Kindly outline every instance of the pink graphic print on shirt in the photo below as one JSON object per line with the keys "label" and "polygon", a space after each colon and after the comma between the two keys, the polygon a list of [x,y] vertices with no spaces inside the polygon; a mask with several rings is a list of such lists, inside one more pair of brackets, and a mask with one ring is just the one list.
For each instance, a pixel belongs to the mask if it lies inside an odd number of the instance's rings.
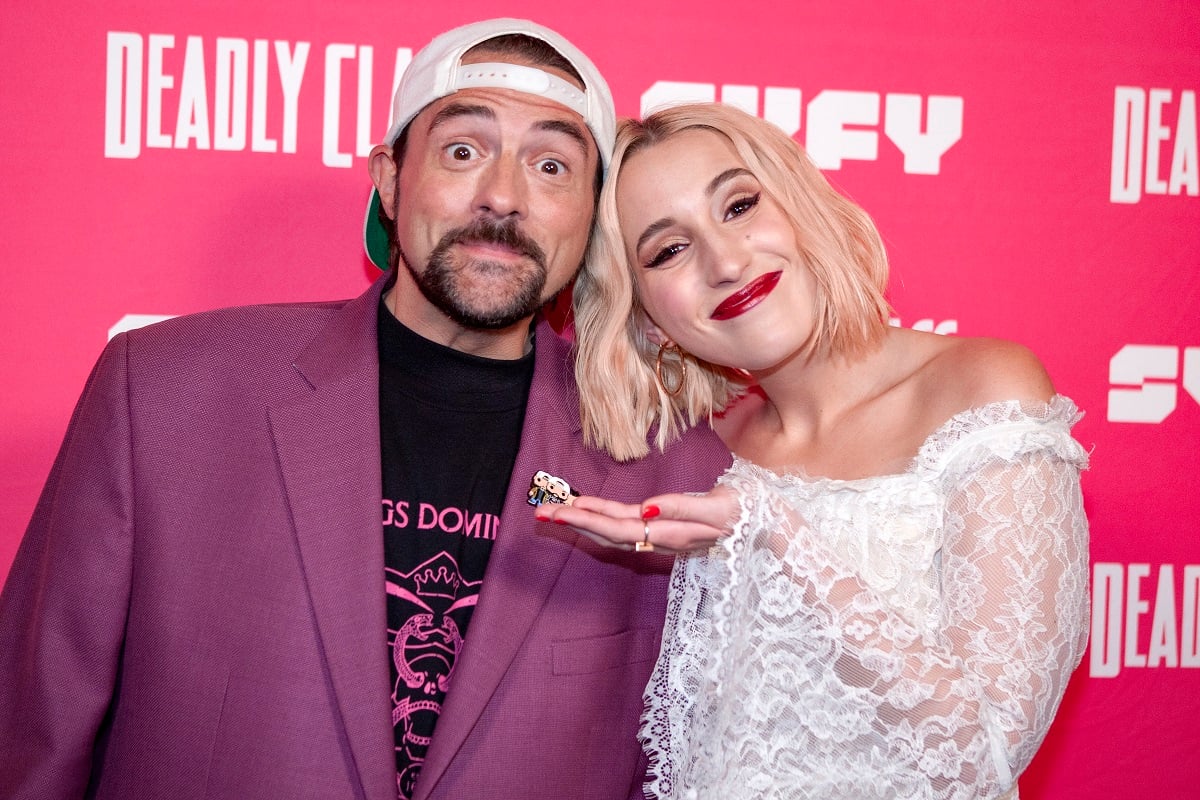
{"label": "pink graphic print on shirt", "polygon": [[403,797],[411,796],[446,692],[449,688],[456,661],[463,645],[463,638],[452,614],[458,610],[473,607],[477,601],[480,582],[464,580],[454,558],[443,551],[406,574],[387,569],[386,587],[389,594],[406,601],[413,611],[398,631],[388,631],[393,635],[392,656],[399,677],[393,689],[393,724],[401,729],[397,747],[404,747],[410,766],[398,776],[398,787]]}

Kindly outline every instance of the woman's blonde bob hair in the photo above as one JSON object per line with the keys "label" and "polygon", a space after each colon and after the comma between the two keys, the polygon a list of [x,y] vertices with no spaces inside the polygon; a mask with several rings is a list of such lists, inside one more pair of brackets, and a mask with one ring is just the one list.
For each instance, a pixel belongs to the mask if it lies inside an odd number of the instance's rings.
{"label": "woman's blonde bob hair", "polygon": [[634,288],[637,264],[628,257],[617,214],[616,191],[624,165],[638,153],[688,130],[705,128],[728,139],[748,169],[793,223],[802,261],[814,274],[818,290],[813,309],[814,327],[805,352],[852,356],[876,345],[885,332],[890,309],[884,297],[888,270],[883,244],[872,221],[863,210],[835,190],[794,140],[773,124],[721,103],[679,105],[653,113],[642,121],[624,120],[618,129],[615,148],[597,211],[597,221],[585,266],[577,278],[573,299],[577,346],[576,370],[585,440],[623,461],[646,455],[651,439],[660,450],[700,419],[710,419],[744,391],[752,380],[733,365],[712,365],[671,347],[662,352],[663,372],[669,371],[672,388],[686,365],[681,388],[672,395],[655,379],[659,348],[646,337],[647,316]]}

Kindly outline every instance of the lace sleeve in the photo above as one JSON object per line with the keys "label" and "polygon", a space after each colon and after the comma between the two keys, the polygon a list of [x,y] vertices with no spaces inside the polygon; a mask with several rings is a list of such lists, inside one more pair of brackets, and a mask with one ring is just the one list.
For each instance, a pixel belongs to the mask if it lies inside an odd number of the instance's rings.
{"label": "lace sleeve", "polygon": [[806,504],[776,483],[751,477],[726,476],[742,497],[742,514],[728,543],[728,583],[712,609],[714,649],[704,678],[709,697],[691,710],[690,786],[715,789],[692,797],[744,796],[758,769],[767,769],[769,796],[960,798],[993,798],[1011,789],[1043,739],[1087,639],[1087,526],[1079,490],[1078,470],[1086,458],[1064,429],[1047,436],[1007,436],[1007,442],[985,441],[955,451],[942,477],[942,537],[940,581],[933,613],[924,618],[868,585],[828,543],[828,533],[805,521]]}
{"label": "lace sleeve", "polygon": [[1089,615],[1087,584],[1088,530],[1079,488],[1077,468],[1049,451],[1025,453],[1013,462],[996,460],[964,476],[949,496],[946,511],[946,544],[943,559],[943,628],[949,651],[982,688],[989,748],[1002,786],[1011,783],[1028,765],[1046,733],[1064,693],[1068,678],[1082,657],[1087,638]]}

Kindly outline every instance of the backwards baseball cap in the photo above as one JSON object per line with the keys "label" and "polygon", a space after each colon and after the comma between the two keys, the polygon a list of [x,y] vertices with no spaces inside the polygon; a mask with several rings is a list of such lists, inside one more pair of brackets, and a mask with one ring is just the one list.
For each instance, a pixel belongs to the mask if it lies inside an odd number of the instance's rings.
{"label": "backwards baseball cap", "polygon": [[[581,114],[596,143],[603,168],[607,168],[615,141],[615,108],[608,86],[591,60],[562,36],[529,20],[499,18],[470,24],[442,33],[416,54],[400,80],[392,104],[392,123],[383,142],[392,145],[411,121],[430,103],[466,88],[500,88],[514,90],[550,99]],[[519,34],[544,41],[569,62],[583,79],[584,90],[544,70],[529,66],[493,62],[462,65],[460,60],[468,50],[491,39],[512,34]],[[388,267],[388,233],[379,220],[380,196],[373,189],[364,224],[364,247],[371,261],[382,270]]]}

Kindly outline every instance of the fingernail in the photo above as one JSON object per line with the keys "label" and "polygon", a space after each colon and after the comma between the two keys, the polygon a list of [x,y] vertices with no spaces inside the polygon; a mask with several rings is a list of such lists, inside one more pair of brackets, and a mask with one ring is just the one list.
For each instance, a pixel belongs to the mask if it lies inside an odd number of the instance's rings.
{"label": "fingernail", "polygon": [[545,522],[550,521],[550,517],[542,514],[538,514],[534,517],[539,521]]}
{"label": "fingernail", "polygon": [[642,517],[643,520],[648,520],[659,516],[661,512],[658,506],[654,505],[650,505],[643,510]]}
{"label": "fingernail", "polygon": [[567,524],[565,520],[555,518],[554,522],[558,524],[563,525]]}

